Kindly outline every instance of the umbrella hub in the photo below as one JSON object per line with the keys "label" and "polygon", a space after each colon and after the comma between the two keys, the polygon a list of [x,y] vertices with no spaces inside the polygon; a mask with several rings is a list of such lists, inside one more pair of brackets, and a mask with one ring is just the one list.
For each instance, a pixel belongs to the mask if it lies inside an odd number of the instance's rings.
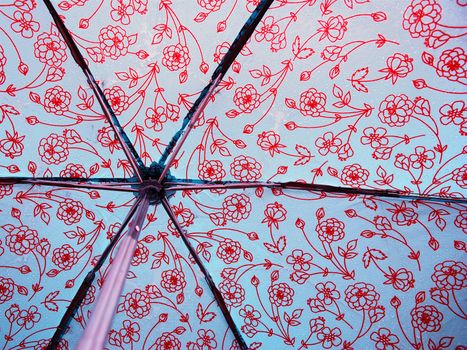
{"label": "umbrella hub", "polygon": [[139,186],[139,192],[134,194],[138,196],[144,193],[148,195],[150,199],[150,204],[158,204],[164,196],[168,198],[174,195],[173,191],[168,192],[164,190],[164,182],[175,179],[168,171],[164,178],[160,182],[159,180],[164,168],[164,166],[154,161],[149,167],[142,168],[143,182],[137,186]]}

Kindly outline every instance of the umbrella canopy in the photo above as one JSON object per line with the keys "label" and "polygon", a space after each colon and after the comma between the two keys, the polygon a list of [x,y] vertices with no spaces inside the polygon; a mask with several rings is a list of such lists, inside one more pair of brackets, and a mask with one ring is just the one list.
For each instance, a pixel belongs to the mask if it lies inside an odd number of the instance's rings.
{"label": "umbrella canopy", "polygon": [[423,0],[372,1],[368,0],[202,0],[176,1],[166,0],[56,1],[12,0],[0,5],[0,332],[3,349],[243,349],[465,349],[467,267],[465,263],[467,222],[466,106],[465,1]]}

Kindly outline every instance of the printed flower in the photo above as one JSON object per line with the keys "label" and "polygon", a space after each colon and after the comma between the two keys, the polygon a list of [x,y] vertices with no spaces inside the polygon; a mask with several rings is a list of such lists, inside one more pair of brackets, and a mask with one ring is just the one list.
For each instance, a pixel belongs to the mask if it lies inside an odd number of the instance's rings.
{"label": "printed flower", "polygon": [[125,299],[122,306],[128,316],[133,319],[137,318],[141,319],[149,314],[151,309],[150,299],[145,290],[136,289],[132,292],[130,292],[125,295]]}
{"label": "printed flower", "polygon": [[117,139],[114,132],[110,126],[107,126],[102,128],[98,130],[97,140],[103,147],[108,148],[111,154],[116,150],[120,150],[121,148],[120,142]]}
{"label": "printed flower", "polygon": [[241,305],[245,299],[245,291],[241,285],[232,280],[226,279],[219,284],[219,289],[224,299],[226,304],[233,307],[237,307]]}
{"label": "printed flower", "polygon": [[91,286],[86,294],[85,298],[83,300],[83,305],[88,305],[92,304],[95,300],[96,287],[93,285],[91,285]]}
{"label": "printed flower", "polygon": [[62,115],[69,110],[69,107],[71,99],[71,94],[67,91],[65,91],[62,87],[57,85],[57,86],[47,89],[44,98],[44,105],[43,103],[44,108],[47,112],[56,114],[57,115]]}
{"label": "printed flower", "polygon": [[13,185],[0,185],[0,199],[1,199],[12,194],[13,192]]}
{"label": "printed flower", "polygon": [[395,289],[400,291],[405,292],[414,287],[415,279],[414,281],[413,273],[405,268],[401,268],[396,271],[389,267],[390,274],[383,275],[388,279],[383,284],[391,284]]}
{"label": "printed flower", "polygon": [[441,18],[442,7],[434,0],[413,0],[411,4],[407,8],[404,13],[403,28],[409,31],[410,35],[414,38],[423,37],[427,37],[436,27]]}
{"label": "printed flower", "polygon": [[34,45],[34,54],[37,59],[41,62],[51,66],[59,67],[67,58],[67,46],[65,42],[58,33],[48,33],[44,32],[38,36],[36,41]]}
{"label": "printed flower", "polygon": [[81,202],[67,198],[60,202],[59,207],[56,214],[58,219],[64,221],[68,225],[72,225],[78,223],[81,219],[83,211],[83,206]]}
{"label": "printed flower", "polygon": [[249,217],[251,210],[251,206],[250,199],[247,195],[234,193],[234,194],[227,196],[224,200],[222,204],[222,210],[224,215],[227,220],[231,220],[233,222],[238,222]]}
{"label": "printed flower", "polygon": [[230,43],[228,42],[224,42],[222,43],[217,45],[216,48],[215,52],[213,55],[213,61],[216,63],[220,63],[224,56],[228,51],[230,47]]}
{"label": "printed flower", "polygon": [[310,88],[300,94],[300,100],[299,109],[302,115],[306,116],[319,117],[325,109],[326,101],[326,97],[325,93],[317,91],[315,88]]}
{"label": "printed flower", "polygon": [[242,250],[241,245],[239,242],[226,238],[220,242],[217,250],[216,254],[219,258],[223,260],[224,263],[229,264],[237,262],[239,260]]}
{"label": "printed flower", "polygon": [[217,341],[215,340],[215,336],[214,331],[210,330],[201,329],[197,331],[198,337],[196,341],[197,344],[200,350],[209,350],[217,348]]}
{"label": "printed flower", "polygon": [[322,342],[321,343],[324,349],[329,349],[335,346],[339,346],[342,342],[341,335],[342,333],[340,329],[336,327],[332,329],[328,327],[323,327],[319,332],[317,335],[317,339]]}
{"label": "printed flower", "polygon": [[29,253],[35,248],[39,241],[38,236],[38,232],[35,230],[33,230],[26,226],[21,226],[19,227],[15,227],[6,237],[6,244],[12,253],[19,255],[24,255]]}
{"label": "printed flower", "polygon": [[457,262],[450,260],[437,264],[435,267],[434,272],[431,278],[438,288],[442,289],[455,290],[460,290],[467,287],[467,265],[463,262]]}
{"label": "printed flower", "polygon": [[287,211],[286,210],[283,206],[283,205],[277,202],[267,204],[266,208],[264,211],[265,218],[262,221],[262,223],[267,223],[268,227],[271,227],[273,224],[278,230],[278,224],[279,222],[283,222],[286,218]]}
{"label": "printed flower", "polygon": [[200,6],[210,12],[214,12],[219,10],[220,9],[222,5],[226,0],[197,0],[197,1],[199,5]]}
{"label": "printed flower", "polygon": [[261,22],[261,23],[256,31],[255,38],[257,42],[261,42],[261,41],[265,40],[269,42],[272,41],[276,34],[278,34],[280,29],[278,25],[275,23],[274,18],[273,16],[266,16]]}
{"label": "printed flower", "polygon": [[37,307],[33,305],[34,306],[30,306],[28,310],[22,310],[19,315],[19,318],[17,319],[17,323],[20,327],[24,327],[26,330],[30,330],[41,318],[41,314],[38,311]]}
{"label": "printed flower", "polygon": [[39,31],[40,26],[38,22],[34,21],[32,16],[30,12],[15,11],[13,15],[13,21],[11,24],[11,28],[14,32],[19,33],[22,37],[27,38],[32,38],[34,35],[34,33]]}
{"label": "printed flower", "polygon": [[323,60],[328,61],[336,61],[339,57],[342,51],[342,46],[341,46],[329,45],[331,46],[326,46],[324,50],[322,51],[320,55]]}
{"label": "printed flower", "polygon": [[70,163],[66,165],[65,169],[60,172],[60,176],[62,177],[69,178],[87,178],[88,176],[85,169],[81,164]]}
{"label": "printed flower", "polygon": [[163,54],[162,63],[165,67],[171,71],[175,71],[183,69],[188,66],[191,60],[189,50],[187,46],[182,45],[178,43],[179,44],[173,45],[169,45],[163,49]]}
{"label": "printed flower", "polygon": [[256,181],[261,177],[261,173],[262,165],[252,157],[246,156],[241,155],[241,156],[236,157],[230,166],[230,172],[235,179],[241,181]]}
{"label": "printed flower", "polygon": [[180,350],[181,348],[181,343],[178,338],[171,333],[167,332],[163,332],[161,336],[157,338],[154,345],[155,345],[155,350]]}
{"label": "printed flower", "polygon": [[167,120],[167,116],[163,107],[159,106],[155,109],[149,107],[146,111],[146,116],[145,123],[146,127],[150,128],[156,131],[161,131],[163,128],[164,124]]}
{"label": "printed flower", "polygon": [[358,164],[354,164],[350,165],[346,165],[342,171],[341,180],[343,184],[348,185],[352,187],[360,187],[366,184],[366,180],[368,179],[369,175],[369,171],[363,168]]}
{"label": "printed flower", "polygon": [[58,248],[54,249],[53,253],[52,258],[53,263],[63,270],[70,270],[78,261],[78,254],[70,244],[66,244]]}
{"label": "printed flower", "polygon": [[357,311],[368,310],[376,306],[380,297],[379,293],[375,292],[375,288],[373,285],[362,282],[358,282],[358,283],[348,286],[345,291],[345,300],[349,306],[351,308]]}
{"label": "printed flower", "polygon": [[387,58],[386,63],[387,67],[379,71],[386,73],[385,79],[391,79],[393,85],[400,78],[406,77],[409,73],[413,71],[413,59],[406,54],[397,53]]}
{"label": "printed flower", "polygon": [[250,113],[260,105],[260,96],[255,87],[251,84],[247,84],[246,86],[236,88],[233,100],[235,104],[239,109],[245,113]]}
{"label": "printed flower", "polygon": [[467,233],[467,210],[461,210],[457,216],[454,222],[455,226],[462,229],[464,233]]}
{"label": "printed flower", "polygon": [[319,222],[316,228],[317,233],[320,240],[329,243],[343,239],[345,234],[344,230],[345,226],[343,222],[335,218],[330,218]]}
{"label": "printed flower", "polygon": [[329,282],[321,283],[323,282],[318,283],[315,287],[318,292],[316,297],[326,305],[330,305],[340,298],[340,292],[336,289],[336,285],[332,282],[328,281]]}
{"label": "printed flower", "polygon": [[20,136],[15,130],[12,135],[9,131],[5,131],[6,138],[0,140],[0,151],[7,157],[13,159],[17,157],[22,155],[24,148],[23,142],[26,135]]}
{"label": "printed flower", "polygon": [[438,332],[441,328],[441,322],[444,318],[442,313],[433,305],[424,305],[414,308],[410,313],[412,318],[411,322],[413,327],[418,329],[421,332]]}
{"label": "printed flower", "polygon": [[133,257],[131,263],[132,266],[137,266],[145,263],[148,261],[150,252],[149,251],[149,250],[145,245],[140,242],[138,242],[134,252]]}
{"label": "printed flower", "polygon": [[45,138],[41,139],[39,146],[39,154],[43,162],[50,165],[53,164],[59,164],[67,160],[69,153],[68,145],[64,137],[54,133]]}
{"label": "printed flower", "polygon": [[363,145],[370,145],[370,147],[374,148],[374,149],[388,145],[389,141],[389,140],[386,135],[388,131],[384,128],[379,127],[375,128],[371,127],[368,127],[363,130],[363,135],[360,140]]}
{"label": "printed flower", "polygon": [[261,313],[255,309],[254,308],[254,307],[250,305],[246,305],[244,308],[240,309],[239,314],[244,320],[245,324],[250,325],[254,327],[258,326],[259,322],[257,321],[261,318]]}
{"label": "printed flower", "polygon": [[120,331],[121,336],[124,343],[128,344],[132,342],[138,342],[140,338],[140,328],[139,324],[135,322],[131,322],[130,320],[124,320],[122,325],[123,325],[122,329]]}
{"label": "printed flower", "polygon": [[216,181],[220,181],[226,176],[226,172],[223,168],[223,163],[218,160],[206,160],[198,165],[198,177],[203,180],[206,180],[214,182]]}
{"label": "printed flower", "polygon": [[338,137],[337,137],[331,132],[326,132],[322,137],[318,137],[315,142],[315,144],[318,148],[318,152],[323,156],[327,155],[329,153],[336,153],[341,145],[342,145],[342,140]]}
{"label": "printed flower", "polygon": [[175,268],[175,269],[163,271],[161,275],[162,279],[161,282],[161,286],[168,292],[173,293],[184,289],[186,285],[185,275],[184,272]]}
{"label": "printed flower", "polygon": [[4,83],[6,79],[4,68],[6,64],[7,60],[6,56],[5,56],[3,47],[0,44],[0,85]]}
{"label": "printed flower", "polygon": [[293,297],[295,293],[293,289],[286,283],[281,283],[272,285],[268,288],[269,300],[270,302],[278,307],[284,306],[288,306],[292,305],[293,301]]}
{"label": "printed flower", "polygon": [[15,287],[14,281],[10,278],[8,278],[0,276],[0,304],[2,304],[12,299],[14,293]]}
{"label": "printed flower", "polygon": [[330,16],[327,21],[319,20],[321,27],[317,31],[322,33],[319,39],[320,41],[326,38],[331,42],[335,42],[342,39],[344,35],[347,30],[347,21],[340,15],[336,16]]}
{"label": "printed flower", "polygon": [[129,105],[129,98],[120,86],[115,86],[111,88],[104,90],[104,94],[106,98],[109,102],[113,110],[117,116],[122,114],[122,112],[128,109]]}
{"label": "printed flower", "polygon": [[467,117],[463,116],[467,111],[464,101],[459,100],[449,104],[444,104],[439,110],[441,116],[440,120],[443,125],[447,125],[451,123],[455,125],[461,125],[467,122]]}
{"label": "printed flower", "polygon": [[296,270],[308,271],[310,269],[311,265],[310,265],[313,257],[309,254],[300,249],[294,249],[291,255],[287,256],[286,262],[289,264],[293,265],[293,269]]}
{"label": "printed flower", "polygon": [[413,113],[413,109],[414,105],[412,101],[404,94],[398,95],[394,95],[389,95],[380,103],[378,116],[379,116],[380,121],[393,127],[401,127],[408,123]]}
{"label": "printed flower", "polygon": [[401,349],[397,345],[399,342],[399,338],[394,334],[387,328],[384,327],[374,332],[370,335],[370,339],[375,342],[375,348],[379,350],[397,350]]}
{"label": "printed flower", "polygon": [[178,206],[173,204],[172,209],[173,211],[179,221],[179,222],[183,227],[187,227],[194,223],[194,215],[192,211],[188,208],[185,208],[181,202],[180,202]]}
{"label": "printed flower", "polygon": [[115,60],[122,56],[126,55],[128,53],[128,49],[130,45],[130,41],[128,36],[125,30],[119,26],[108,25],[108,26],[101,28],[98,37],[99,45],[104,55],[110,58]]}
{"label": "printed flower", "polygon": [[443,51],[440,57],[436,67],[436,71],[438,76],[446,78],[452,81],[457,81],[461,79],[465,79],[467,75],[466,67],[467,61],[467,56],[464,51],[464,49],[460,47],[456,47],[456,48]]}
{"label": "printed flower", "polygon": [[393,205],[393,209],[388,209],[389,212],[393,213],[391,220],[401,226],[409,226],[417,222],[418,218],[418,214],[415,212],[413,208],[407,207],[406,203],[404,201],[400,203],[402,204],[395,204]]}
{"label": "printed flower", "polygon": [[452,179],[462,188],[467,188],[467,164],[464,164],[463,166],[452,171]]}
{"label": "printed flower", "polygon": [[264,151],[268,151],[272,158],[273,157],[275,153],[280,153],[280,148],[285,148],[286,146],[280,143],[280,135],[276,133],[273,131],[265,131],[258,135],[257,145]]}
{"label": "printed flower", "polygon": [[110,13],[111,17],[115,22],[119,22],[123,24],[124,25],[128,25],[131,21],[131,16],[134,12],[134,9],[129,0],[112,0],[111,3],[111,9]]}
{"label": "printed flower", "polygon": [[433,160],[434,160],[436,156],[433,150],[428,150],[423,146],[417,146],[415,149],[414,153],[409,156],[409,160],[411,161],[413,168],[418,169],[424,169],[422,168],[428,169],[432,168],[434,164]]}

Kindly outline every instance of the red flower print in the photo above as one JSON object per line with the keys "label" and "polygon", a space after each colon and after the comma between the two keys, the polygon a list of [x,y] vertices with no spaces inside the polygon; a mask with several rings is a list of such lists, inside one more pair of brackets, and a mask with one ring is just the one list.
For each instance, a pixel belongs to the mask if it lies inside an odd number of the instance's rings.
{"label": "red flower print", "polygon": [[60,86],[56,86],[51,88],[47,89],[44,97],[44,108],[47,112],[56,114],[57,115],[62,115],[69,110],[69,107],[71,99],[71,94],[67,91],[66,91]]}
{"label": "red flower print", "polygon": [[[145,290],[135,289],[134,291],[126,294],[122,306],[123,310],[125,310],[127,316],[133,319],[137,318],[141,319],[149,314],[151,309],[150,299]],[[120,305],[119,308],[120,311]]]}
{"label": "red flower print", "polygon": [[140,338],[140,328],[139,324],[135,322],[131,322],[130,320],[124,320],[122,326],[123,326],[120,331],[121,336],[124,343],[128,344],[132,342],[138,342]]}
{"label": "red flower print", "polygon": [[324,349],[329,349],[335,346],[339,346],[342,342],[341,335],[342,333],[340,329],[336,327],[332,329],[328,327],[323,327],[319,332],[317,335],[317,339],[320,341]]}
{"label": "red flower print", "polygon": [[13,192],[13,185],[0,185],[0,199],[1,199],[12,194]]}
{"label": "red flower print", "polygon": [[325,109],[326,101],[326,96],[324,92],[319,92],[314,88],[310,88],[300,94],[300,100],[299,109],[302,115],[306,116],[319,117]]}
{"label": "red flower print", "polygon": [[375,291],[375,287],[373,285],[362,282],[359,282],[354,284],[347,287],[345,291],[345,300],[351,309],[353,309],[357,311],[368,310],[376,306],[380,298],[380,294]]}
{"label": "red flower print", "polygon": [[132,266],[137,266],[143,264],[147,262],[149,258],[149,250],[145,245],[140,242],[138,242],[135,250],[133,254],[133,257],[131,263]]}
{"label": "red flower print", "polygon": [[25,255],[31,252],[36,246],[39,242],[38,236],[38,232],[35,230],[33,230],[26,226],[21,226],[19,227],[15,227],[6,237],[6,244],[12,253],[19,255]]}
{"label": "red flower print", "polygon": [[374,148],[374,149],[388,145],[389,141],[386,135],[388,131],[384,128],[379,127],[375,128],[371,127],[368,127],[363,130],[363,135],[360,140],[363,145],[370,145],[370,147]]}
{"label": "red flower print", "polygon": [[246,86],[236,88],[233,100],[235,104],[239,109],[245,113],[250,113],[260,105],[260,96],[255,87],[251,84],[247,84]]}
{"label": "red flower print", "polygon": [[160,106],[155,109],[149,107],[146,111],[146,116],[145,123],[146,127],[147,127],[154,130],[155,131],[161,131],[163,128],[164,123],[167,121],[167,116],[163,107]]}
{"label": "red flower print", "polygon": [[7,278],[0,276],[0,304],[2,304],[12,299],[14,292],[15,286],[14,282],[11,278]]}
{"label": "red flower print", "polygon": [[200,179],[214,182],[216,181],[220,181],[226,176],[226,172],[223,168],[223,163],[218,160],[206,160],[198,165],[198,176]]}
{"label": "red flower print", "polygon": [[167,69],[171,71],[175,71],[183,69],[187,67],[191,61],[190,54],[188,47],[179,43],[175,45],[170,45],[164,48],[163,53],[162,63]]}
{"label": "red flower print", "polygon": [[456,47],[456,48],[443,51],[440,57],[436,67],[436,71],[438,76],[446,78],[452,81],[457,81],[461,79],[465,79],[467,75],[466,67],[467,61],[467,56],[464,51],[464,49],[460,47]]}
{"label": "red flower print", "polygon": [[329,218],[318,223],[316,229],[318,236],[320,240],[329,243],[343,239],[345,234],[344,230],[345,226],[343,222],[335,218]]}
{"label": "red flower print", "polygon": [[292,305],[293,301],[293,297],[295,293],[293,289],[286,283],[281,283],[272,285],[268,288],[269,300],[270,302],[278,307],[284,306],[288,306]]}
{"label": "red flower print", "polygon": [[59,207],[56,214],[58,219],[64,221],[68,225],[72,225],[78,223],[81,219],[83,211],[83,206],[81,202],[67,198],[60,202]]}
{"label": "red flower print", "polygon": [[328,281],[329,282],[321,283],[323,282],[318,283],[315,287],[318,292],[316,297],[319,300],[324,304],[326,305],[330,305],[340,298],[340,292],[336,289],[336,285],[332,282]]}
{"label": "red flower print", "polygon": [[111,17],[115,22],[119,22],[124,25],[128,25],[131,21],[130,17],[134,13],[134,9],[129,0],[112,0],[111,3],[111,9],[110,13]]}
{"label": "red flower print", "polygon": [[186,285],[185,274],[181,271],[177,269],[173,269],[171,270],[167,270],[161,273],[162,278],[161,282],[161,286],[168,292],[173,293],[184,289]]}
{"label": "red flower print", "polygon": [[327,155],[329,153],[336,153],[341,145],[342,145],[342,140],[338,137],[337,137],[331,132],[326,132],[322,137],[318,137],[315,142],[315,144],[318,148],[318,152],[323,156]]}
{"label": "red flower print", "polygon": [[441,18],[442,7],[435,0],[413,0],[404,13],[403,28],[409,31],[410,35],[414,38],[423,37],[428,37],[430,34],[436,27]]}
{"label": "red flower print", "polygon": [[70,244],[66,244],[58,248],[54,249],[53,253],[52,258],[53,263],[63,270],[70,270],[78,261],[78,254]]}
{"label": "red flower print", "polygon": [[230,172],[235,179],[241,181],[256,181],[261,177],[261,173],[262,165],[252,157],[246,156],[241,155],[241,156],[236,157],[230,166]]}
{"label": "red flower print", "polygon": [[223,213],[226,219],[234,222],[238,222],[249,217],[251,210],[251,206],[250,199],[247,195],[234,193],[233,195],[227,196],[224,200],[222,204],[223,209]]}
{"label": "red flower print", "polygon": [[260,2],[260,0],[247,0],[246,8],[250,13],[254,11],[259,4]]}
{"label": "red flower print", "polygon": [[6,130],[6,138],[0,140],[0,151],[7,157],[13,159],[18,156],[21,156],[24,149],[23,141],[26,136],[20,136],[15,130],[13,134],[11,134]]}
{"label": "red flower print", "polygon": [[384,327],[374,332],[370,335],[370,339],[375,342],[375,348],[379,350],[397,350],[401,349],[397,345],[399,342],[399,338],[394,334],[387,328]]}
{"label": "red flower print", "polygon": [[237,307],[241,305],[245,299],[245,291],[241,285],[232,280],[226,279],[219,284],[219,289],[224,299],[226,304],[233,307]]}
{"label": "red flower print", "polygon": [[321,53],[320,55],[323,60],[328,61],[335,61],[339,58],[340,54],[342,51],[342,47],[340,46],[331,45],[326,47],[325,48]]}
{"label": "red flower print", "polygon": [[310,269],[311,265],[310,265],[313,257],[309,254],[300,249],[294,249],[291,255],[287,256],[286,261],[289,264],[293,265],[293,269],[296,270],[307,271]]}
{"label": "red flower print", "polygon": [[258,326],[259,322],[257,321],[261,318],[261,313],[255,309],[254,308],[254,307],[250,305],[246,305],[244,308],[240,309],[239,314],[244,320],[245,324],[250,325],[254,327]]}
{"label": "red flower print", "polygon": [[395,289],[400,291],[405,292],[409,290],[414,287],[415,281],[413,277],[413,273],[405,268],[401,268],[396,271],[389,267],[389,274],[383,275],[388,279],[383,284],[391,284]]}
{"label": "red flower print", "polygon": [[366,184],[366,180],[368,179],[369,175],[369,171],[363,168],[358,164],[354,164],[350,165],[346,165],[342,171],[341,180],[343,184],[348,185],[352,187],[360,187]]}
{"label": "red flower print", "polygon": [[181,348],[181,343],[177,337],[172,334],[168,332],[163,332],[161,336],[157,338],[154,344],[155,346],[155,350],[180,350]]}
{"label": "red flower print", "polygon": [[213,61],[216,63],[220,63],[225,54],[227,53],[230,47],[230,43],[226,42],[224,42],[216,46],[216,50],[214,54],[213,55]]}
{"label": "red flower print", "polygon": [[6,64],[7,60],[6,56],[5,56],[3,47],[0,44],[0,85],[4,83],[6,79],[4,68]]}
{"label": "red flower print", "polygon": [[467,188],[467,164],[464,164],[463,166],[452,171],[452,179],[462,188]]}
{"label": "red flower print", "polygon": [[280,141],[280,135],[276,133],[273,131],[265,131],[258,135],[257,145],[264,151],[268,151],[272,158],[273,157],[275,153],[280,153],[280,148],[285,148],[285,145],[281,144]]}
{"label": "red flower print", "polygon": [[329,17],[327,21],[319,20],[320,25],[321,23],[321,27],[317,31],[322,33],[319,39],[320,41],[326,38],[331,42],[335,42],[342,39],[344,35],[347,30],[347,21],[340,15],[334,16]]}
{"label": "red flower print", "polygon": [[58,33],[52,31],[50,34],[45,32],[39,35],[34,45],[34,54],[37,59],[41,62],[51,66],[59,67],[67,58],[67,46],[65,42]]}
{"label": "red flower print", "polygon": [[112,155],[115,150],[120,150],[121,146],[119,142],[115,136],[114,132],[110,126],[109,126],[99,129],[98,132],[97,139],[102,146],[109,149],[110,152]]}
{"label": "red flower print", "polygon": [[386,63],[387,67],[380,70],[380,72],[386,73],[385,79],[390,80],[391,78],[392,84],[395,84],[399,78],[403,78],[407,76],[411,72],[413,71],[413,59],[406,54],[397,53],[387,58]]}
{"label": "red flower print", "polygon": [[413,112],[414,103],[404,94],[398,95],[389,95],[380,103],[378,116],[381,122],[393,127],[401,127],[408,123]]}
{"label": "red flower print", "polygon": [[125,93],[122,88],[118,86],[114,86],[113,88],[107,89],[104,90],[104,94],[106,98],[109,102],[113,110],[117,116],[122,114],[122,112],[128,109],[129,105],[129,98]]}
{"label": "red flower print", "polygon": [[197,331],[198,337],[196,341],[197,344],[200,350],[207,350],[216,349],[217,347],[217,341],[215,340],[215,336],[214,331],[210,330],[201,329]]}
{"label": "red flower print", "polygon": [[438,332],[441,328],[441,322],[444,318],[442,313],[433,305],[424,305],[414,308],[410,313],[412,318],[411,322],[413,327],[417,329],[421,332]]}
{"label": "red flower print", "polygon": [[14,32],[19,33],[22,37],[27,38],[32,38],[35,32],[38,32],[40,27],[38,22],[34,21],[32,16],[30,12],[15,11],[13,15],[13,21],[11,24],[11,28]]}
{"label": "red flower print", "polygon": [[67,160],[69,153],[68,145],[64,137],[54,133],[45,138],[41,139],[39,146],[39,154],[43,162],[47,164],[59,164]]}
{"label": "red flower print", "polygon": [[24,327],[25,329],[29,330],[41,319],[41,315],[38,311],[37,307],[35,306],[30,306],[28,310],[22,310],[19,315],[19,318],[17,319],[17,323],[20,327]]}
{"label": "red flower print", "polygon": [[264,211],[265,218],[262,221],[262,223],[267,223],[268,227],[271,227],[273,224],[278,230],[278,224],[279,222],[283,222],[286,218],[287,211],[284,209],[283,205],[278,203],[279,202],[275,202],[273,203],[267,204],[266,208]]}
{"label": "red flower print", "polygon": [[391,216],[391,221],[395,222],[400,226],[409,226],[416,223],[418,219],[418,215],[414,210],[413,208],[407,207],[405,202],[401,202],[401,204],[395,204],[393,205],[394,209],[388,209],[389,212],[393,213],[392,218]]}
{"label": "red flower print", "polygon": [[92,304],[95,300],[96,287],[93,285],[91,285],[91,286],[86,294],[85,298],[83,300],[83,305],[88,305]]}
{"label": "red flower print", "polygon": [[110,58],[115,60],[122,56],[126,55],[128,53],[128,49],[130,45],[130,41],[128,36],[125,30],[119,26],[108,25],[108,26],[101,28],[98,37],[99,45],[104,55]]}
{"label": "red flower print", "polygon": [[85,169],[81,164],[70,163],[66,165],[65,169],[60,172],[60,176],[62,177],[69,178],[87,178],[88,176]]}
{"label": "red flower print", "polygon": [[214,12],[219,10],[220,9],[222,5],[226,0],[197,0],[197,1],[199,5],[200,6],[210,12]]}
{"label": "red flower print", "polygon": [[464,233],[467,233],[467,210],[461,210],[457,216],[454,222],[455,226],[462,229]]}
{"label": "red flower print", "polygon": [[463,116],[467,111],[464,101],[459,100],[449,104],[444,104],[439,110],[441,116],[440,120],[443,125],[447,125],[451,123],[455,125],[461,125],[467,122],[467,117]]}
{"label": "red flower print", "polygon": [[431,278],[438,288],[442,289],[453,290],[460,290],[467,287],[467,265],[463,262],[457,262],[450,260],[437,264],[435,267],[434,272]]}
{"label": "red flower print", "polygon": [[279,27],[275,22],[273,16],[267,16],[262,20],[260,25],[259,25],[255,35],[255,40],[258,42],[265,40],[269,42],[273,40],[275,36],[279,33],[280,28]]}
{"label": "red flower print", "polygon": [[416,169],[421,169],[425,168],[428,169],[432,168],[434,164],[433,160],[434,160],[436,156],[434,152],[430,150],[425,150],[427,149],[423,146],[417,146],[415,149],[415,153],[412,154],[408,157],[411,162],[412,167]]}
{"label": "red flower print", "polygon": [[229,264],[237,262],[239,260],[242,250],[241,245],[239,242],[226,238],[220,242],[216,254],[219,258],[223,260],[224,263]]}

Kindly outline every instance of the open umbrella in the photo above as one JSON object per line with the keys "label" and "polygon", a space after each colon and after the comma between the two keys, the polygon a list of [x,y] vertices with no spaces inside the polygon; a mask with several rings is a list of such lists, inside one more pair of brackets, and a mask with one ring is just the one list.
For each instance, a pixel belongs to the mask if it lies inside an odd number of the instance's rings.
{"label": "open umbrella", "polygon": [[175,1],[167,0],[55,1],[13,0],[0,5],[0,153],[0,321],[3,349],[218,349],[465,349],[467,267],[465,263],[467,222],[467,185],[465,96],[466,92],[465,1],[419,0],[376,1],[364,0],[205,0]]}

